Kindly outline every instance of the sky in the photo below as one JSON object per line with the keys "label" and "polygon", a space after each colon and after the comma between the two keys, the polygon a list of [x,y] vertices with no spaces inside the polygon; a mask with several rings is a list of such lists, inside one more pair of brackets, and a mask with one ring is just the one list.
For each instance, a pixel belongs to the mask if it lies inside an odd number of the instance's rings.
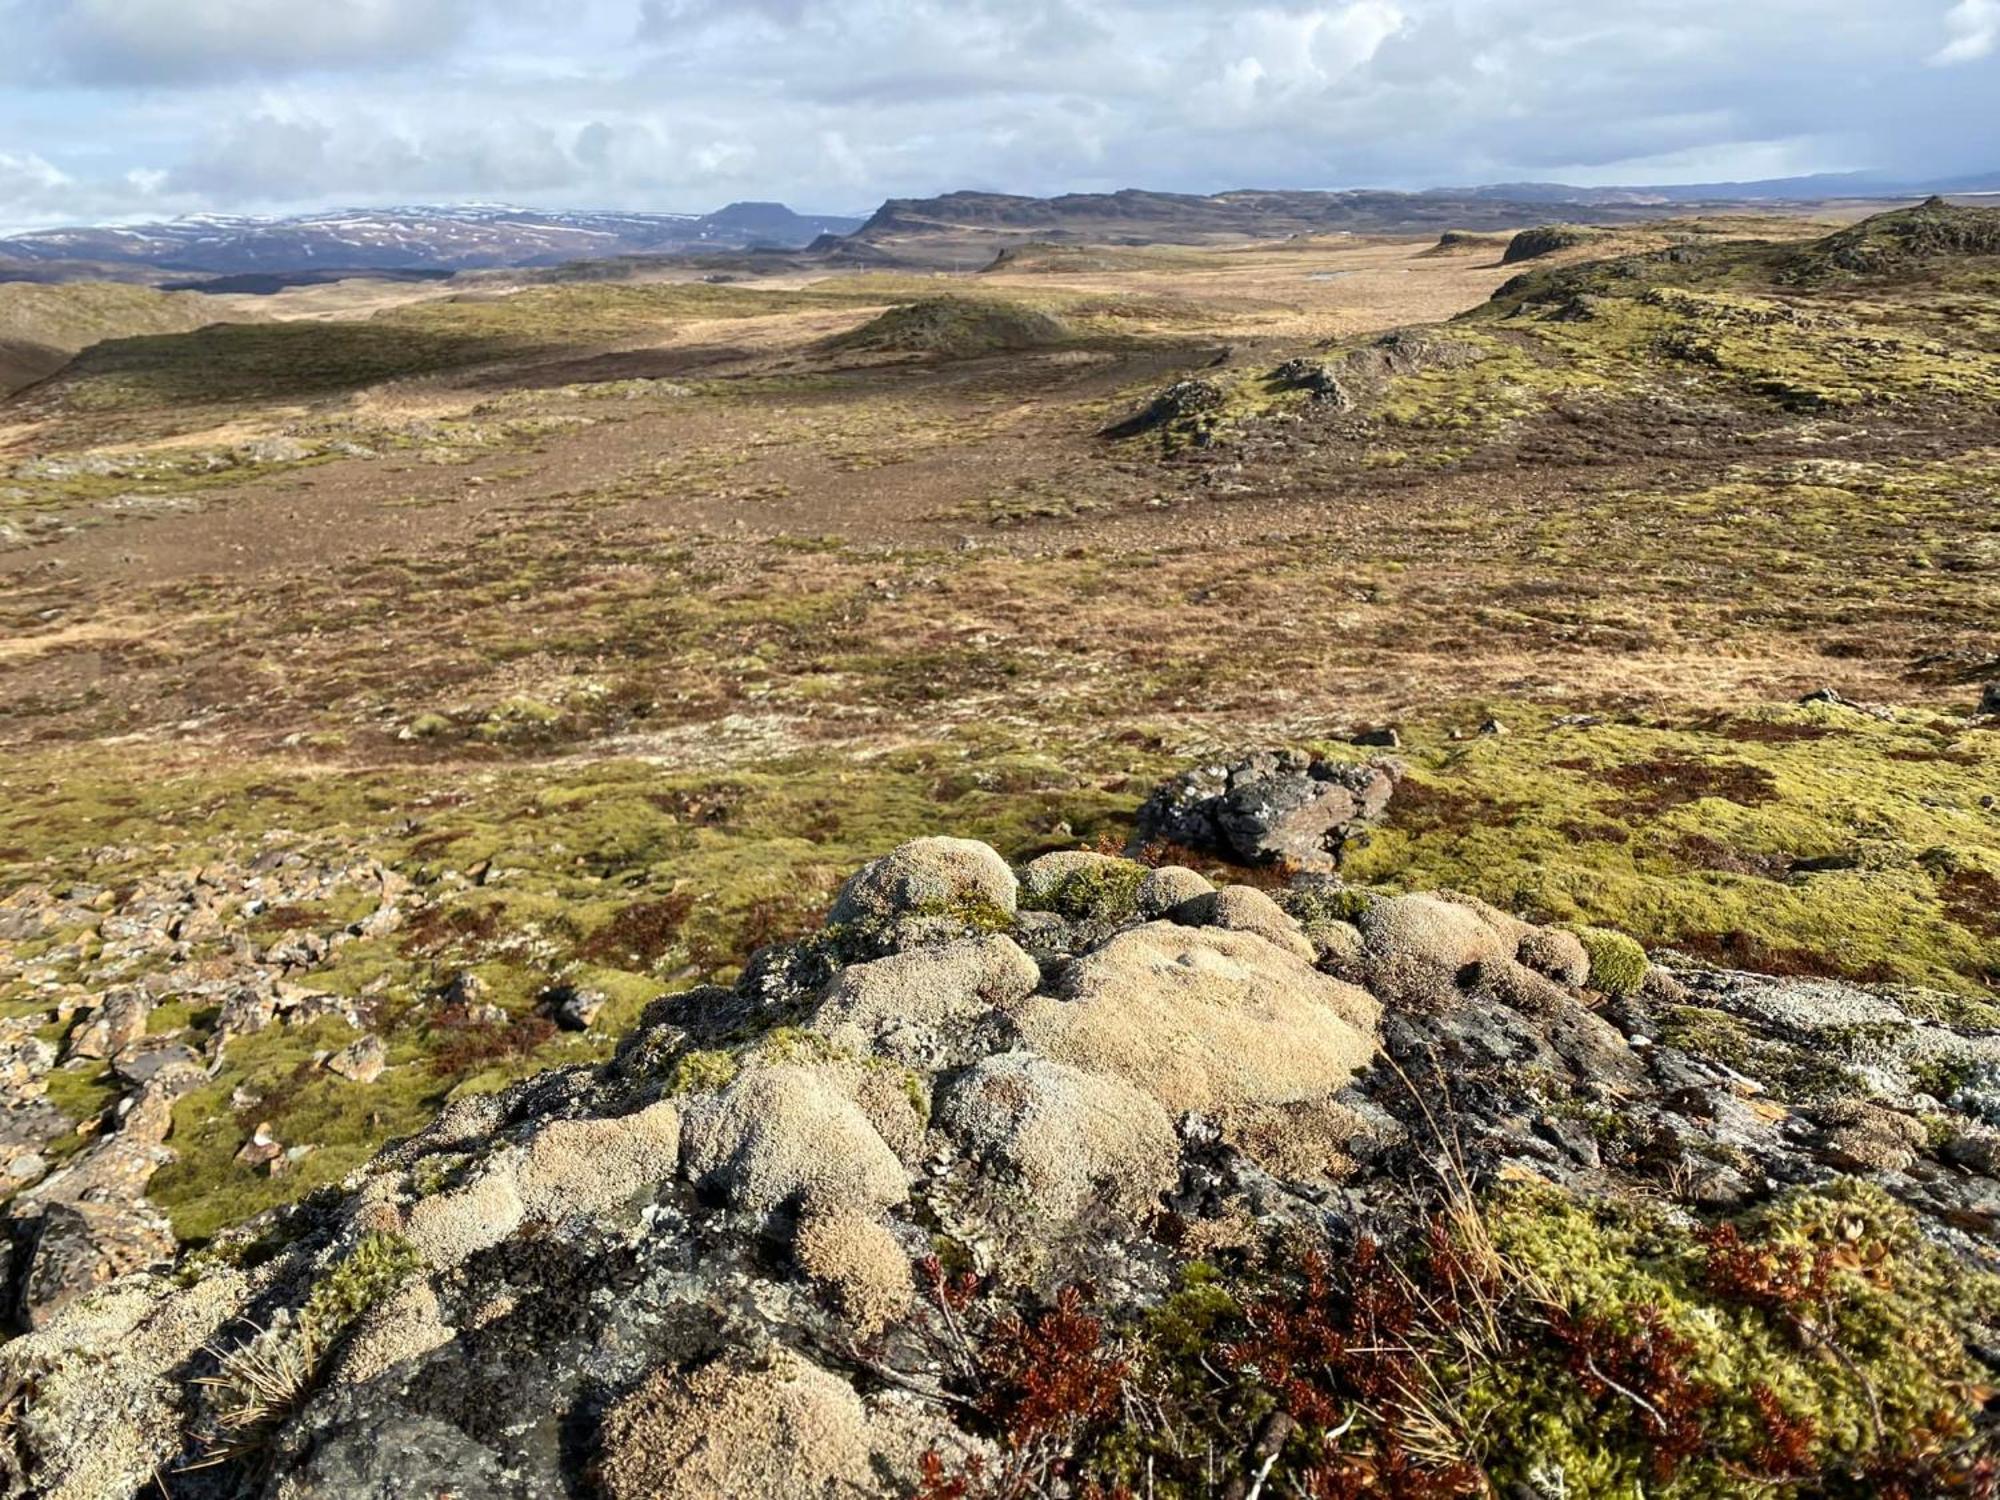
{"label": "sky", "polygon": [[0,0],[0,228],[398,203],[504,202],[540,206],[702,211],[742,198],[785,200],[803,211],[866,212],[883,199],[967,188],[1040,194],[1128,187],[1207,192],[1239,187],[1425,187],[1530,180],[1596,185],[1709,182],[1876,168],[1915,180],[2000,169],[2000,0],[1347,0],[1321,5],[1225,0]]}

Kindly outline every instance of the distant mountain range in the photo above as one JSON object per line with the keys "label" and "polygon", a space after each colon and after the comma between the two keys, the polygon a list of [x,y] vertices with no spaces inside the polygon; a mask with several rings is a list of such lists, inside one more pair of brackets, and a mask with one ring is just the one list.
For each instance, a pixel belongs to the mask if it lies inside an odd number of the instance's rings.
{"label": "distant mountain range", "polygon": [[968,247],[1022,237],[1103,243],[1198,242],[1208,239],[1339,232],[1410,233],[1436,229],[1517,227],[1554,218],[1613,224],[1695,209],[1739,209],[1873,197],[1897,199],[2000,190],[2000,173],[1936,183],[1901,183],[1878,175],[1855,173],[1760,182],[1662,187],[1581,188],[1560,184],[1521,183],[1407,192],[1366,189],[1338,191],[1245,190],[1205,196],[1131,190],[1041,198],[961,191],[933,198],[889,200],[850,240],[892,253],[958,240]]}
{"label": "distant mountain range", "polygon": [[1877,173],[1848,173],[1756,182],[1650,187],[1580,188],[1563,184],[1515,183],[1411,192],[1246,190],[1205,196],[1132,190],[1041,198],[982,192],[888,201],[868,219],[802,215],[779,203],[740,202],[708,215],[533,210],[499,205],[357,209],[278,218],[199,216],[135,226],[66,228],[0,238],[0,281],[140,280],[214,290],[258,290],[361,272],[432,275],[482,269],[544,267],[632,258],[810,251],[812,261],[836,265],[952,264],[1026,238],[1105,243],[1185,243],[1331,232],[1413,233],[1445,228],[1494,229],[1559,219],[1612,224],[1704,207],[2000,192],[2000,172],[1929,182],[1908,182]]}
{"label": "distant mountain range", "polygon": [[1849,198],[1920,198],[2000,192],[2000,171],[1938,179],[1913,179],[1879,172],[1859,171],[1762,180],[1655,186],[1585,188],[1553,183],[1511,183],[1431,190],[1434,194],[1455,198],[1498,198],[1517,202],[1628,205],[1771,201],[1807,202]]}
{"label": "distant mountain range", "polygon": [[801,248],[822,235],[850,233],[861,219],[800,215],[777,203],[738,203],[706,215],[531,210],[495,205],[344,210],[282,218],[196,216],[147,225],[58,229],[0,239],[0,279],[6,278],[10,259],[27,280],[36,267],[135,267],[213,276],[306,272],[320,269],[434,271],[545,265],[623,255]]}

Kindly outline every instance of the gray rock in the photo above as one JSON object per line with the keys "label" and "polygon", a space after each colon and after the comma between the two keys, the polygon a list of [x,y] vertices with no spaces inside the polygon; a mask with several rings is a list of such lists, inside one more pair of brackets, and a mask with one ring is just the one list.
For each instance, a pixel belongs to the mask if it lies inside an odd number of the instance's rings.
{"label": "gray rock", "polygon": [[1138,838],[1141,843],[1161,840],[1217,854],[1240,863],[1254,865],[1283,861],[1305,868],[1330,868],[1342,844],[1362,825],[1382,816],[1393,794],[1397,770],[1384,762],[1355,766],[1319,761],[1297,750],[1262,751],[1227,767],[1205,767],[1158,788],[1138,814]]}
{"label": "gray rock", "polygon": [[31,1328],[41,1327],[78,1297],[120,1276],[171,1261],[178,1245],[165,1221],[147,1207],[95,1202],[51,1202],[42,1212],[31,1256],[22,1280],[19,1313],[22,1323]]}
{"label": "gray rock", "polygon": [[550,993],[547,1000],[550,1015],[561,1029],[574,1032],[585,1032],[594,1024],[609,1002],[608,997],[601,991],[564,984]]}
{"label": "gray rock", "polygon": [[970,840],[938,837],[915,840],[867,866],[848,881],[836,899],[829,920],[835,924],[890,920],[904,916],[940,915],[973,906],[1011,914],[1018,904],[1019,881],[1010,867],[990,846]]}
{"label": "gray rock", "polygon": [[353,1083],[364,1085],[375,1082],[387,1067],[387,1049],[380,1037],[371,1034],[360,1039],[332,1055],[326,1065],[329,1071]]}

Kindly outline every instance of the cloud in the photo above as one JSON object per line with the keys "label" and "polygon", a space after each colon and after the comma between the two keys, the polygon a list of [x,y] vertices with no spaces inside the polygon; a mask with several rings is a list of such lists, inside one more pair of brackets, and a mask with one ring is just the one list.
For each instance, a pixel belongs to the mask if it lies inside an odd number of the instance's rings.
{"label": "cloud", "polygon": [[18,200],[61,189],[69,183],[70,178],[37,155],[0,152],[0,200]]}
{"label": "cloud", "polygon": [[2000,0],[1281,0],[206,0],[0,0],[0,152],[38,161],[62,179],[0,177],[0,220],[192,209],[272,209],[340,203],[507,197],[541,204],[701,209],[731,197],[779,197],[827,211],[966,186],[1038,193],[1143,186],[1201,192],[1240,186],[1432,186],[1534,177],[1636,182],[1710,180],[1879,166],[1917,179],[2000,166]]}
{"label": "cloud", "polygon": [[2000,0],[1959,0],[1945,18],[1946,30],[1952,39],[1930,59],[1935,65],[1948,66],[1972,62],[1991,56],[2000,44]]}
{"label": "cloud", "polygon": [[409,61],[439,54],[464,35],[477,8],[467,0],[16,0],[0,9],[10,31],[24,39],[44,80],[101,84],[170,84],[306,71],[343,70]]}

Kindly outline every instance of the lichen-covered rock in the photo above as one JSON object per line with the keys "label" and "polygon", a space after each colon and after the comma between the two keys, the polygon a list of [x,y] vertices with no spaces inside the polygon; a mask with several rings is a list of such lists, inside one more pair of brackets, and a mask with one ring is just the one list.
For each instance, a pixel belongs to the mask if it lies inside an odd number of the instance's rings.
{"label": "lichen-covered rock", "polygon": [[728,1358],[686,1375],[661,1370],[614,1407],[605,1419],[599,1479],[610,1500],[830,1500],[877,1491],[867,1410],[851,1385],[795,1354],[780,1349],[760,1365],[745,1357]]}
{"label": "lichen-covered rock", "polygon": [[334,1426],[322,1436],[300,1470],[280,1478],[271,1500],[403,1500],[407,1497],[455,1496],[510,1496],[517,1493],[500,1458],[450,1422],[418,1413],[392,1413]]}
{"label": "lichen-covered rock", "polygon": [[1011,914],[1018,904],[1019,880],[1000,855],[984,843],[956,838],[936,837],[914,840],[862,869],[846,883],[835,901],[829,920],[836,924],[891,920],[899,916],[949,914],[970,909]]}
{"label": "lichen-covered rock", "polygon": [[1207,926],[1252,934],[1310,963],[1316,959],[1318,953],[1296,920],[1263,891],[1249,886],[1236,885],[1195,897],[1172,910],[1174,920],[1191,926]]}
{"label": "lichen-covered rock", "polygon": [[1195,871],[1181,866],[1162,866],[1148,871],[1141,880],[1135,896],[1136,914],[1146,920],[1156,919],[1189,901],[1214,891],[1215,887],[1207,878]]}
{"label": "lichen-covered rock", "polygon": [[882,1221],[843,1206],[809,1212],[800,1220],[793,1238],[793,1255],[802,1272],[829,1290],[844,1314],[862,1336],[871,1336],[908,1313],[916,1294],[909,1253]]}
{"label": "lichen-covered rock", "polygon": [[1240,1105],[1289,1102],[1334,1091],[1374,1056],[1379,1007],[1367,992],[1320,974],[1303,959],[1252,934],[1155,923],[1125,931],[1070,965],[1059,998],[1036,995],[1016,1015],[1023,1040],[1033,1051],[1077,1069],[1114,1076],[1151,1095],[1172,1114],[1190,1110],[1212,1113]]}
{"label": "lichen-covered rock", "polygon": [[683,1168],[690,1180],[724,1195],[734,1208],[764,1213],[787,1205],[850,1206],[858,1213],[902,1203],[909,1192],[905,1168],[830,1070],[784,1065],[749,1069],[719,1094],[688,1103],[683,1119]]}
{"label": "lichen-covered rock", "polygon": [[[34,1332],[0,1347],[0,1498],[131,1495],[159,1471],[185,1500],[339,1500],[448,1492],[506,1499],[951,1493],[969,1456],[1006,1462],[953,1420],[1047,1371],[1088,1399],[1092,1338],[1103,1366],[1209,1353],[1147,1343],[1161,1326],[1197,1341],[1212,1317],[1246,1337],[1241,1294],[1282,1289],[1283,1257],[1316,1246],[1337,1266],[1377,1234],[1390,1264],[1423,1275],[1437,1209],[1478,1210],[1516,1235],[1495,1253],[1542,1255],[1536,1275],[1611,1287],[1606,1313],[1655,1304],[1659,1276],[1710,1298],[1689,1218],[1742,1213],[1793,1184],[1891,1193],[1912,1217],[1886,1249],[1893,1260],[1922,1238],[1970,1265],[2000,1263],[2000,1046],[1977,1002],[1902,990],[1711,971],[1671,957],[1624,994],[1594,982],[1588,942],[1456,895],[1390,895],[1309,877],[1271,896],[1094,856],[1036,861],[1022,914],[980,845],[909,846],[852,884],[854,922],[763,954],[736,983],[661,996],[607,1064],[565,1068],[450,1105],[355,1176],[186,1257],[175,1274],[106,1262]],[[15,1297],[34,1273],[33,1236],[91,1219],[165,1160],[176,1099],[206,1076],[190,1058],[138,1045],[119,1054],[131,1090],[94,1143],[17,1196],[0,1274]],[[195,1469],[267,1355],[295,1380],[246,1459]],[[1843,1372],[1773,1328],[1753,1352],[1791,1401]],[[1673,1202],[1623,1249],[1595,1222],[1533,1207],[1539,1193],[1588,1217],[1608,1203]],[[1821,1241],[1855,1248],[1862,1278],[1887,1263],[1849,1221],[1887,1222],[1850,1197]],[[1254,1432],[1234,1424],[1212,1443],[1230,1475],[1255,1475]],[[1994,1342],[1969,1301],[1925,1350]],[[1529,1295],[1513,1348],[1547,1342],[1545,1307]],[[1549,1441],[1598,1442],[1615,1401]],[[1103,1420],[1162,1393],[1106,1393]],[[1087,1318],[1062,1293],[1079,1283],[1098,1290]],[[1976,1392],[1984,1377],[1962,1358],[1947,1378]],[[1840,1407],[1857,1435],[1871,1425],[1859,1397]],[[1246,1394],[1266,1398],[1249,1363],[1231,1365]]]}
{"label": "lichen-covered rock", "polygon": [[43,1327],[0,1346],[0,1384],[12,1421],[0,1454],[0,1492],[24,1500],[104,1500],[141,1493],[157,1470],[184,1450],[195,1394],[181,1375],[188,1358],[242,1315],[252,1283],[238,1272],[220,1272],[183,1291],[143,1279],[126,1280],[72,1303]]}
{"label": "lichen-covered rock", "polygon": [[1302,868],[1331,868],[1343,843],[1360,826],[1381,816],[1394,792],[1397,768],[1386,763],[1356,766],[1318,760],[1298,750],[1261,751],[1231,765],[1202,767],[1158,788],[1138,815],[1139,842],[1160,840],[1217,853],[1252,866],[1280,861]]}
{"label": "lichen-covered rock", "polygon": [[938,1124],[968,1152],[1020,1181],[1034,1206],[1061,1224],[1097,1213],[1125,1222],[1143,1218],[1176,1178],[1178,1147],[1168,1114],[1153,1097],[1119,1078],[1069,1067],[1032,1054],[1016,1052],[987,1057],[947,1087],[939,1107]]}
{"label": "lichen-covered rock", "polygon": [[835,977],[809,1026],[836,1046],[861,1056],[880,1055],[914,1066],[936,1068],[968,1060],[981,1051],[979,1029],[994,1018],[997,1010],[1025,998],[1040,984],[1040,968],[1009,937],[993,935],[911,950],[847,967]]}

